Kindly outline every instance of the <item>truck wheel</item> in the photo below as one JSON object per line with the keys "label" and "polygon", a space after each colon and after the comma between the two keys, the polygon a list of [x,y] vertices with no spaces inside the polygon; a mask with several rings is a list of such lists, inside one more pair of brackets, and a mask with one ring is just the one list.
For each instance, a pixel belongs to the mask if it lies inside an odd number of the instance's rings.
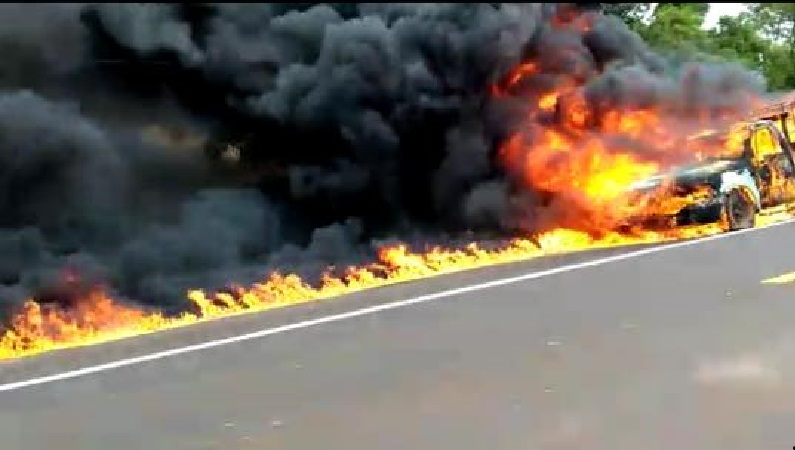
{"label": "truck wheel", "polygon": [[738,189],[732,189],[726,196],[723,203],[722,220],[725,231],[733,231],[755,227],[756,209],[753,202],[746,193]]}

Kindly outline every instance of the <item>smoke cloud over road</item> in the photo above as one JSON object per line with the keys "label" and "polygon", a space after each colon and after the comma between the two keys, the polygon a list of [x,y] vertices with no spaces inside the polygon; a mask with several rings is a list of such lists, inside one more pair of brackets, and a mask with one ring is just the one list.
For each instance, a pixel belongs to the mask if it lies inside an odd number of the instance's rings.
{"label": "smoke cloud over road", "polygon": [[[527,100],[563,86],[574,86],[572,99],[560,97],[556,113],[530,120],[535,124],[563,119],[567,106],[580,99],[594,115],[615,108],[646,108],[659,105],[678,116],[746,111],[748,94],[764,88],[758,76],[733,65],[673,65],[655,53],[619,20],[591,8],[560,4],[129,4],[0,4],[0,253],[0,300],[12,305],[32,294],[43,300],[67,302],[81,284],[101,283],[117,297],[166,308],[182,309],[185,289],[255,280],[270,266],[314,274],[329,264],[354,262],[373,254],[375,242],[385,239],[433,239],[468,230],[497,233],[528,231],[540,226],[538,195],[497,157],[499,146],[519,129],[532,141],[534,133],[526,121],[538,104]],[[528,60],[536,65],[520,79],[512,76]],[[657,150],[638,145],[639,155]],[[497,96],[494,86],[506,87]]]}

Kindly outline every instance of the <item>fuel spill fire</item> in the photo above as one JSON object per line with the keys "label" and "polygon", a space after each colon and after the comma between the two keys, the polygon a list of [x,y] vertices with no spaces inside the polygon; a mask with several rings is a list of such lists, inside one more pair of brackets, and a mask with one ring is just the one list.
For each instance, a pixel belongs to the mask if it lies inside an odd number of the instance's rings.
{"label": "fuel spill fire", "polygon": [[[342,276],[324,275],[320,286],[311,286],[295,275],[274,273],[261,282],[247,287],[235,286],[227,292],[207,292],[196,290],[186,293],[196,310],[168,318],[158,311],[150,312],[117,303],[98,286],[78,298],[67,308],[28,300],[13,318],[8,328],[0,338],[0,360],[19,358],[58,349],[89,345],[180,327],[203,321],[245,313],[262,311],[317,300],[330,298],[367,289],[481,267],[583,250],[654,243],[712,235],[721,231],[717,225],[702,225],[661,231],[635,230],[630,234],[610,232],[596,238],[584,231],[561,228],[540,234],[533,239],[516,238],[498,250],[486,250],[473,243],[462,249],[433,248],[425,252],[412,252],[404,245],[389,246],[380,249],[378,261],[369,265],[348,268]],[[775,215],[762,216],[756,223],[763,225],[790,217],[789,212],[783,211]]]}
{"label": "fuel spill fire", "polygon": [[203,321],[250,312],[262,311],[315,300],[325,299],[376,287],[475,268],[579,250],[648,243],[713,234],[719,231],[713,226],[702,226],[665,232],[639,231],[634,235],[611,233],[597,239],[584,232],[570,229],[560,229],[541,234],[534,239],[515,239],[499,250],[484,250],[474,243],[463,249],[453,250],[436,248],[420,253],[410,251],[405,245],[383,247],[379,253],[378,262],[364,266],[348,268],[342,276],[325,275],[320,286],[310,286],[296,275],[275,273],[260,283],[247,287],[235,287],[228,292],[213,293],[197,290],[186,293],[197,311],[169,318],[158,312],[147,312],[117,303],[100,288],[94,289],[74,301],[69,309],[29,300],[25,303],[0,339],[0,360],[23,357],[57,349],[88,345],[179,327]]}
{"label": "fuel spill fire", "polygon": [[[484,249],[473,243],[462,249],[433,248],[425,252],[413,252],[404,245],[387,246],[380,250],[377,262],[359,267],[348,267],[342,276],[332,276],[330,271],[325,274],[319,286],[311,286],[295,275],[274,273],[261,282],[247,287],[236,286],[226,292],[207,292],[196,290],[186,293],[196,310],[169,318],[156,311],[150,312],[117,303],[99,287],[92,289],[73,301],[68,308],[28,300],[15,316],[0,339],[0,360],[14,359],[59,349],[89,345],[180,327],[204,321],[246,313],[263,311],[311,301],[331,298],[372,288],[476,268],[584,250],[655,243],[713,235],[721,231],[717,225],[711,224],[656,231],[635,229],[630,233],[608,232],[597,238],[587,232],[573,229],[558,228],[531,238],[516,238],[497,250]],[[792,217],[788,211],[782,210],[761,217],[756,221],[759,226]]]}
{"label": "fuel spill fire", "polygon": [[[630,185],[677,164],[733,150],[736,143],[731,139],[714,146],[686,137],[713,125],[714,119],[688,118],[687,130],[683,130],[681,117],[651,108],[608,108],[597,111],[584,99],[581,88],[589,74],[560,77],[553,89],[527,96],[527,125],[505,140],[498,153],[500,162],[521,188],[548,195],[555,200],[550,204],[539,204],[532,228],[539,231],[525,238],[515,238],[499,249],[488,249],[473,243],[464,248],[433,248],[415,253],[404,244],[380,248],[377,262],[337,272],[329,270],[318,285],[311,285],[296,275],[274,273],[252,286],[235,286],[224,292],[191,291],[186,293],[194,308],[175,317],[125,305],[111,298],[101,286],[77,296],[66,306],[29,299],[14,316],[0,338],[0,360],[24,357],[52,350],[100,343],[244,313],[260,311],[321,299],[326,299],[371,288],[480,267],[582,250],[661,242],[706,236],[722,232],[718,224],[659,229],[627,226],[633,217],[647,216],[677,208],[669,203],[634,197],[628,191]],[[498,97],[542,70],[537,62],[527,62],[508,75],[505,86],[495,86],[491,92]],[[760,216],[757,226],[789,218],[789,212],[781,211],[776,214]],[[651,152],[636,152],[638,147],[655,150]],[[566,206],[555,208],[555,201]]]}

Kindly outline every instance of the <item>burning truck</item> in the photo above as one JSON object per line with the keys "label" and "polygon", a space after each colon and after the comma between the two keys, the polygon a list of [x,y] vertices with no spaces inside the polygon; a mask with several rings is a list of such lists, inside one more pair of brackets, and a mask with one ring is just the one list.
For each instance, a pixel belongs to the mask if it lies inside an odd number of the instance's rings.
{"label": "burning truck", "polygon": [[[792,156],[788,146],[778,145],[781,170],[755,160],[757,134],[775,145],[781,127],[770,110],[752,121],[771,120],[747,129],[739,151],[719,156],[721,133],[683,139],[701,129],[717,129],[712,118],[740,120],[763,87],[759,76],[736,65],[694,63],[674,64],[655,52],[617,17],[599,13],[591,4],[181,4],[135,4],[41,5],[36,13],[14,6],[3,9],[6,74],[0,102],[0,178],[8,195],[0,204],[3,220],[0,294],[9,315],[8,329],[0,338],[0,358],[106,337],[171,327],[162,315],[182,314],[183,323],[333,296],[379,285],[495,263],[607,246],[658,242],[714,234],[715,226],[615,232],[625,223],[679,215],[690,204],[739,212],[734,228],[749,225],[740,213],[781,202],[781,190],[791,179]],[[700,187],[691,193],[662,189],[687,181]],[[709,147],[694,165],[691,148]],[[141,140],[130,134],[149,124]]]}
{"label": "burning truck", "polygon": [[697,162],[679,167],[634,183],[630,187],[630,193],[634,200],[646,204],[644,217],[630,219],[648,226],[663,224],[671,226],[712,223],[719,223],[725,231],[730,231],[754,227],[756,216],[762,209],[783,206],[795,200],[795,163],[790,135],[786,125],[789,116],[786,109],[780,114],[761,113],[767,117],[731,127],[727,130],[702,133],[689,139],[698,156],[698,147],[707,146],[724,148],[725,152],[700,158]]}

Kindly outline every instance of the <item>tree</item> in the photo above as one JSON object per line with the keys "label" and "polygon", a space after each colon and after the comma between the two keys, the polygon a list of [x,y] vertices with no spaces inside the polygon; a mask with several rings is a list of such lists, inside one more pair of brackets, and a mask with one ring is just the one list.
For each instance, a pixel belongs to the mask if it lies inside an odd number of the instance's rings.
{"label": "tree", "polygon": [[705,43],[705,50],[728,59],[740,62],[747,66],[757,68],[764,63],[765,55],[770,49],[770,43],[758,34],[756,25],[751,15],[746,12],[735,17],[724,16],[720,18],[716,27],[707,31],[707,39]]}
{"label": "tree", "polygon": [[795,71],[793,67],[793,62],[790,50],[782,46],[771,46],[770,50],[764,54],[763,72],[766,78],[769,89],[777,91],[795,89]]}
{"label": "tree", "polygon": [[792,63],[795,59],[795,4],[785,3],[750,3],[745,5],[753,15],[755,23],[761,34],[770,43],[770,47],[765,56],[765,60],[763,64],[765,74],[768,78],[768,82],[771,88],[778,89],[790,89],[795,88],[795,68]]}
{"label": "tree", "polygon": [[[703,30],[704,19],[709,10],[709,3],[662,3],[653,8],[651,4],[616,3],[603,5],[604,12],[619,17],[643,38],[649,45],[657,50],[677,55],[686,60],[734,61],[764,74],[770,90],[795,89],[795,4],[785,3],[744,3],[748,11],[735,17],[723,16],[716,26],[709,30]],[[647,24],[642,19],[651,13],[651,21]]]}
{"label": "tree", "polygon": [[653,3],[603,3],[602,8],[604,13],[616,16],[626,23],[630,28],[637,32],[644,26],[643,19],[651,9]]}
{"label": "tree", "polygon": [[655,8],[652,18],[652,22],[646,27],[639,30],[639,34],[653,47],[663,50],[684,52],[686,54],[693,54],[703,47],[706,39],[706,33],[701,27],[708,8],[708,4],[671,4],[661,3]]}
{"label": "tree", "polygon": [[750,3],[746,4],[750,11],[754,14],[763,34],[774,42],[785,46],[795,54],[795,4],[787,3]]}

